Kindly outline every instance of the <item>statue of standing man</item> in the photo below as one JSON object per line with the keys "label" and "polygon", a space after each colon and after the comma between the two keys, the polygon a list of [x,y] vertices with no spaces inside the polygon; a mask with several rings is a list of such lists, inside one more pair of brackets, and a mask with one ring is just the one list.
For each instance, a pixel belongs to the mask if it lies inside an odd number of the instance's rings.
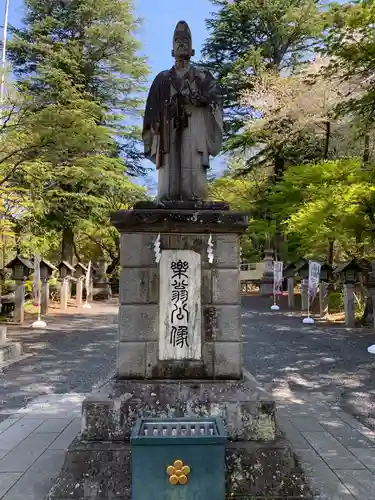
{"label": "statue of standing man", "polygon": [[177,24],[174,35],[172,56],[176,59],[172,69],[158,73],[152,85],[147,100],[143,128],[143,138],[146,157],[154,163],[158,171],[158,198],[160,202],[176,200],[181,201],[205,200],[207,193],[207,172],[210,156],[216,156],[220,151],[222,143],[223,127],[222,109],[219,91],[212,75],[207,71],[196,67],[189,62],[194,55],[191,32],[185,20]]}

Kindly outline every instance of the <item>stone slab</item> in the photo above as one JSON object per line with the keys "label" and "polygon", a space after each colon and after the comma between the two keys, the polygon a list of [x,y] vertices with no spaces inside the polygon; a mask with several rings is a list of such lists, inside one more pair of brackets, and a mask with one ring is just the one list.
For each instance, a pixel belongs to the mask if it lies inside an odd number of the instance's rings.
{"label": "stone slab", "polygon": [[0,434],[2,433],[10,427],[20,420],[21,416],[17,417],[10,417],[0,422]]}
{"label": "stone slab", "polygon": [[0,498],[4,498],[3,497],[11,488],[18,480],[21,476],[21,473],[0,473]]}
{"label": "stone slab", "polygon": [[221,210],[171,209],[152,208],[146,209],[123,210],[112,215],[111,222],[120,232],[136,232],[165,233],[171,232],[184,233],[234,233],[241,234],[246,231],[249,221],[248,214],[230,212],[226,210]]}
{"label": "stone slab", "polygon": [[369,448],[362,448],[348,447],[349,451],[359,460],[371,471],[375,474],[375,447]]}
{"label": "stone slab", "polygon": [[0,434],[0,450],[11,450],[15,447],[35,430],[44,422],[45,418],[35,418],[23,417],[16,425],[12,425]]}
{"label": "stone slab", "polygon": [[171,210],[169,209],[180,210],[216,210],[229,211],[229,204],[225,202],[211,201],[181,201],[175,200],[173,201],[166,201],[162,202],[154,201],[139,201],[134,205],[134,209],[143,210],[158,209]]}
{"label": "stone slab", "polygon": [[72,418],[49,418],[39,427],[37,428],[36,433],[60,433],[72,422]]}
{"label": "stone slab", "polygon": [[57,438],[53,441],[49,447],[49,450],[66,450],[72,442],[81,431],[81,418],[74,418],[71,422]]}
{"label": "stone slab", "polygon": [[341,444],[347,448],[351,447],[355,447],[359,448],[362,447],[366,448],[370,448],[374,446],[374,444],[358,431],[345,422],[339,418],[331,417],[327,418],[321,418],[320,421],[321,425],[335,437]]}
{"label": "stone slab", "polygon": [[373,500],[375,495],[375,475],[368,470],[340,470],[335,472],[341,480],[357,500]]}
{"label": "stone slab", "polygon": [[314,495],[314,498],[318,500],[358,500],[351,494],[349,490],[337,476],[328,466],[322,458],[317,455],[314,450],[295,450],[300,462],[301,467],[304,472]]}
{"label": "stone slab", "polygon": [[214,373],[216,379],[236,379],[240,380],[242,378],[243,358],[243,346],[241,342],[214,342]]}
{"label": "stone slab", "polygon": [[301,432],[324,432],[325,430],[316,419],[309,417],[292,417],[294,418],[290,418],[290,421],[293,426]]}
{"label": "stone slab", "polygon": [[363,469],[366,467],[358,460],[328,432],[303,432],[302,434],[316,451],[324,460],[330,468],[334,470],[349,469]]}
{"label": "stone slab", "polygon": [[241,306],[237,305],[211,305],[204,307],[203,318],[204,316],[204,331],[206,340],[227,341],[240,341],[242,338],[241,315]]}
{"label": "stone slab", "polygon": [[47,450],[40,456],[26,472],[5,495],[2,500],[43,500],[49,492],[54,483],[57,479],[62,466],[63,466],[65,455],[64,451],[58,450],[51,451]]}
{"label": "stone slab", "polygon": [[38,434],[34,432],[26,438],[3,458],[0,461],[0,472],[18,472],[22,473],[26,471],[41,455],[56,438],[59,434],[55,433],[44,433]]}
{"label": "stone slab", "polygon": [[230,441],[273,440],[276,436],[275,404],[271,396],[252,379],[245,379],[241,381],[164,381],[113,381],[102,387],[99,391],[88,396],[83,405],[83,421],[82,426],[83,438],[92,441],[108,440],[117,441],[128,441],[137,416],[161,417],[190,416],[219,416],[224,420]]}
{"label": "stone slab", "polygon": [[342,411],[338,411],[337,416],[349,425],[354,429],[361,433],[364,436],[370,441],[374,443],[375,443],[375,431],[373,431],[368,428],[352,416]]}
{"label": "stone slab", "polygon": [[159,328],[158,324],[159,320],[159,306],[156,304],[138,304],[128,305],[120,305],[119,310],[119,342],[134,341],[153,341],[158,340],[158,332]]}
{"label": "stone slab", "polygon": [[140,267],[151,267],[156,265],[154,250],[154,245],[156,238],[156,234],[134,233],[122,233],[120,240],[120,265],[123,267],[129,267],[133,268]]}
{"label": "stone slab", "polygon": [[191,250],[162,250],[160,265],[160,285],[159,326],[159,360],[202,360],[201,315],[201,258],[200,254]]}
{"label": "stone slab", "polygon": [[241,301],[240,288],[240,274],[239,269],[216,269],[212,271],[212,304],[240,305]]}
{"label": "stone slab", "polygon": [[144,379],[146,372],[146,366],[145,362],[146,358],[146,344],[143,342],[119,342],[117,354],[117,374],[118,378],[139,379]]}
{"label": "stone slab", "polygon": [[286,438],[291,444],[294,449],[311,449],[311,446],[303,436],[288,419],[284,418],[278,418],[277,421],[280,429],[284,434]]}

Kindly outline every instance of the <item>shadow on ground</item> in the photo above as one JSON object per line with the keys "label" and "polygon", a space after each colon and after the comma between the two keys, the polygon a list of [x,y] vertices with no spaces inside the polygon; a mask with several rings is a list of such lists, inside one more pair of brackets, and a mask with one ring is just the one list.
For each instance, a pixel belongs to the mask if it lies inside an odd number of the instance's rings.
{"label": "shadow on ground", "polygon": [[89,312],[59,315],[49,318],[46,332],[35,331],[29,328],[8,328],[8,336],[10,340],[17,340],[23,343],[25,353],[33,355],[4,369],[0,376],[0,414],[9,414],[24,406],[31,399],[41,395],[54,394],[90,392],[93,386],[103,379],[104,380],[115,367],[115,343],[117,324],[117,305],[112,304],[93,307]]}
{"label": "shadow on ground", "polygon": [[269,299],[265,299],[259,297],[243,297],[243,316],[245,364],[247,368],[257,379],[278,397],[301,398],[307,400],[311,398],[337,405],[357,417],[371,427],[375,429],[375,357],[367,352],[367,347],[375,341],[375,334],[369,330],[353,329],[342,327],[328,327],[317,325],[303,325],[299,314],[286,315],[286,311],[271,312]]}

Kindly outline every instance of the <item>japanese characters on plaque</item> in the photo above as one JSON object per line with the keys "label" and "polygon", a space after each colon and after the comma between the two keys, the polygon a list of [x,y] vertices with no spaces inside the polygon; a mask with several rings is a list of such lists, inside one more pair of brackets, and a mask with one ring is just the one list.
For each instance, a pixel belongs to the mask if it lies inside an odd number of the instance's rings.
{"label": "japanese characters on plaque", "polygon": [[159,356],[160,360],[177,359],[201,359],[201,259],[198,253],[188,250],[164,250],[161,255],[160,268],[160,313],[159,336]]}

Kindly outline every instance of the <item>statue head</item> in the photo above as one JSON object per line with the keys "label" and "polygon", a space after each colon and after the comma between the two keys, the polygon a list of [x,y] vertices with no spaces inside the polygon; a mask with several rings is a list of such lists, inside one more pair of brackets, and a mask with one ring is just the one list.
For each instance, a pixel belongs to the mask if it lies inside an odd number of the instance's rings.
{"label": "statue head", "polygon": [[184,59],[189,60],[195,55],[195,51],[192,47],[192,35],[190,29],[188,25],[185,21],[179,21],[176,26],[173,38],[173,45],[172,56],[176,59]]}

